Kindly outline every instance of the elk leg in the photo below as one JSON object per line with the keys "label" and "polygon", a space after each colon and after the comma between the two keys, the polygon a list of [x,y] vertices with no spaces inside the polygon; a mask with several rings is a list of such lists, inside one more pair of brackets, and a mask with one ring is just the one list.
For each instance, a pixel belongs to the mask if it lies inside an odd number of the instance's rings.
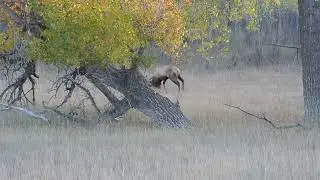
{"label": "elk leg", "polygon": [[171,81],[175,83],[178,87],[180,93],[180,84],[178,80],[176,79],[170,79]]}
{"label": "elk leg", "polygon": [[167,94],[167,90],[165,84],[167,80],[168,79],[164,79],[162,82],[163,84],[165,94],[166,92]]}
{"label": "elk leg", "polygon": [[184,91],[184,80],[179,74],[178,78],[182,83],[182,88]]}

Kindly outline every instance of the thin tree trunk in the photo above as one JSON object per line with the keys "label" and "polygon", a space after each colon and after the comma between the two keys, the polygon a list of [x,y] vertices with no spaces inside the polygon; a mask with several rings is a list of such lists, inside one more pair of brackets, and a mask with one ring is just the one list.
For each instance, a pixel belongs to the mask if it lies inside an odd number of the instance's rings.
{"label": "thin tree trunk", "polygon": [[238,46],[239,40],[238,41],[237,36],[239,36],[239,32],[238,34],[237,30],[240,29],[238,25],[238,23],[230,23],[231,25],[231,61],[230,68],[234,68],[237,64],[238,59],[239,60],[237,57],[239,54],[238,50],[239,44]]}
{"label": "thin tree trunk", "polygon": [[320,58],[320,8],[314,6],[314,0],[298,0],[299,10],[299,24],[300,34],[301,52],[303,80],[304,109],[304,117],[306,121],[320,121]]}
{"label": "thin tree trunk", "polygon": [[[280,13],[281,13],[279,8],[275,10],[276,17],[277,21],[272,23],[272,31],[270,32],[274,32],[273,41],[272,43],[275,44],[279,44],[279,33],[281,25],[281,21],[282,19]],[[272,58],[273,64],[278,64],[279,62],[279,56],[280,54],[279,47],[275,47],[274,45],[272,52]]]}
{"label": "thin tree trunk", "polygon": [[[262,33],[261,32],[261,28],[262,28],[260,23],[261,23],[260,19],[258,25],[259,25],[259,29],[257,33],[257,36],[255,38],[255,47],[256,53],[255,62],[256,68],[259,68],[261,66],[262,60],[262,54],[261,37]],[[262,3],[261,0],[258,0],[257,3],[257,11],[258,17],[259,19],[262,13],[260,11],[262,7]]]}

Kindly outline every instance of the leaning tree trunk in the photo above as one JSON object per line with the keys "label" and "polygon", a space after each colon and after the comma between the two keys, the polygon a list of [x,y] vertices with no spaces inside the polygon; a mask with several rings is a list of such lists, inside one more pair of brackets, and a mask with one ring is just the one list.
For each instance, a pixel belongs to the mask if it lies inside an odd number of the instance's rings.
{"label": "leaning tree trunk", "polygon": [[[184,115],[180,109],[178,104],[173,103],[167,98],[162,96],[154,91],[148,87],[147,82],[143,75],[139,71],[135,69],[117,69],[110,67],[103,69],[99,67],[91,67],[87,69],[86,78],[98,88],[108,99],[112,101],[116,109],[115,116],[125,113],[128,109],[133,108],[138,110],[143,113],[149,117],[155,122],[163,127],[185,127],[190,124],[190,120],[186,117]],[[110,97],[110,92],[107,87],[109,86],[121,92],[125,97],[123,100],[119,101],[114,98],[115,97]]]}
{"label": "leaning tree trunk", "polygon": [[299,24],[300,34],[301,52],[302,66],[303,80],[304,110],[305,110],[304,114],[305,120],[310,121],[320,121],[320,42],[320,7],[316,7],[314,0],[298,0],[299,10]]}

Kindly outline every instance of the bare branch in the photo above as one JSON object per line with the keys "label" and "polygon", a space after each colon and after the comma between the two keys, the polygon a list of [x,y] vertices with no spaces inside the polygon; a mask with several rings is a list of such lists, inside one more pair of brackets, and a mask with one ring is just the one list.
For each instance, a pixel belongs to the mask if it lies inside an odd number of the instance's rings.
{"label": "bare branch", "polygon": [[[35,113],[30,110],[16,106],[11,105],[4,103],[0,103],[0,105],[5,106],[5,108],[6,110],[11,109],[15,109],[23,112],[27,114],[32,117],[44,120],[45,121],[49,122],[49,121],[46,117],[39,115]],[[3,108],[2,110],[4,110]]]}
{"label": "bare branch", "polygon": [[54,112],[61,116],[66,118],[69,119],[69,120],[75,122],[73,121],[80,122],[85,122],[85,120],[83,119],[74,117],[74,115],[70,114],[72,113],[66,114],[60,111],[56,108],[53,108],[46,105],[44,104],[46,103],[42,102],[44,107],[49,110],[53,111]]}
{"label": "bare branch", "polygon": [[68,101],[71,97],[74,91],[74,88],[73,88],[71,89],[70,89],[68,93],[65,97],[63,101],[58,105],[57,104],[56,109],[57,109],[61,107],[68,102]]}
{"label": "bare branch", "polygon": [[75,85],[84,91],[88,96],[88,97],[90,100],[92,104],[98,113],[101,114],[101,112],[97,106],[95,101],[89,90],[81,85],[81,84],[70,78],[66,78],[69,80]]}
{"label": "bare branch", "polygon": [[31,92],[32,90],[33,99],[33,103],[35,103],[35,81],[33,77],[31,76],[39,77],[35,72],[35,64],[32,62],[28,62],[26,66],[25,68],[24,66],[25,71],[21,76],[17,78],[17,80],[5,88],[3,91],[0,95],[0,99],[4,99],[3,98],[7,93],[11,95],[9,95],[9,99],[7,99],[8,104],[12,104],[18,101],[21,101],[23,97],[25,98],[27,102],[29,101],[27,97],[25,95],[28,93],[24,93],[23,85],[25,84],[28,79],[31,82],[32,86],[30,90]]}
{"label": "bare branch", "polygon": [[[78,69],[74,69],[71,73],[68,73],[66,72],[66,75],[63,76],[58,78],[57,80],[53,82],[51,89],[49,89],[50,93],[51,91],[55,91],[54,95],[50,97],[49,102],[54,98],[56,98],[58,92],[62,86],[63,84],[65,88],[65,91],[68,91],[68,93],[64,98],[64,99],[60,104],[56,106],[56,110],[57,109],[61,107],[68,102],[68,101],[72,96],[76,86],[75,86],[74,82],[73,84],[72,82],[70,86],[68,86],[68,83],[70,80],[69,76],[70,77],[71,75],[72,79],[76,79],[77,75],[78,75],[77,70]],[[59,68],[58,71],[58,75],[60,71],[60,69]],[[67,71],[69,69],[65,70]]]}
{"label": "bare branch", "polygon": [[76,87],[78,87],[83,91],[85,92],[92,104],[95,109],[100,116],[101,112],[96,103],[91,93],[90,94],[90,90],[81,85],[81,83],[77,82],[76,79],[78,75],[82,75],[80,74],[82,73],[80,68],[76,68],[70,73],[68,73],[62,77],[58,78],[58,80],[54,82],[55,87],[55,93],[50,99],[50,100],[54,97],[55,97],[62,85],[63,83],[65,86],[65,90],[69,92],[68,93],[60,104],[55,107],[56,110],[65,104],[66,104],[73,94],[74,91]]}
{"label": "bare branch", "polygon": [[289,46],[285,45],[275,44],[264,43],[263,45],[266,45],[275,46],[287,48],[296,49],[300,49],[300,47],[296,46]]}
{"label": "bare branch", "polygon": [[225,106],[240,110],[240,111],[244,112],[244,113],[254,117],[261,120],[265,121],[270,124],[273,128],[280,129],[286,129],[293,128],[302,127],[302,125],[301,124],[297,124],[284,126],[276,126],[272,121],[268,119],[263,115],[264,116],[257,115],[242,109],[241,107],[231,105],[227,104],[224,104]]}
{"label": "bare branch", "polygon": [[296,49],[296,55],[298,61],[299,59],[299,51],[300,47],[298,46],[291,46],[276,44],[272,44],[271,44],[266,43],[262,45],[266,45],[275,46],[287,48]]}

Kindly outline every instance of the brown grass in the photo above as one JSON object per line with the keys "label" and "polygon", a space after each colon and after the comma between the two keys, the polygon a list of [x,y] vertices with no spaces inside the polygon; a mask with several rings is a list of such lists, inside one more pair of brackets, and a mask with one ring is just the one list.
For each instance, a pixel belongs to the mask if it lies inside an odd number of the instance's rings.
{"label": "brown grass", "polygon": [[[299,129],[281,130],[272,129],[270,125],[233,109],[226,107],[220,104],[227,103],[239,106],[257,114],[263,113],[277,124],[290,124],[301,122],[303,114],[302,86],[301,75],[300,71],[286,70],[279,71],[269,70],[258,71],[247,69],[227,72],[223,71],[210,74],[185,72],[186,88],[180,100],[182,108],[186,115],[193,120],[195,127],[188,131],[161,130],[153,127],[151,123],[142,115],[133,111],[129,112],[123,121],[112,125],[86,128],[72,125],[51,127],[45,124],[27,117],[22,114],[13,112],[1,112],[0,141],[0,179],[170,179],[266,179],[318,179],[320,175],[320,145],[318,129],[306,130]],[[174,99],[177,88],[173,83],[169,82],[167,86],[169,93],[165,95]],[[46,93],[41,93],[42,97],[47,98]]]}

